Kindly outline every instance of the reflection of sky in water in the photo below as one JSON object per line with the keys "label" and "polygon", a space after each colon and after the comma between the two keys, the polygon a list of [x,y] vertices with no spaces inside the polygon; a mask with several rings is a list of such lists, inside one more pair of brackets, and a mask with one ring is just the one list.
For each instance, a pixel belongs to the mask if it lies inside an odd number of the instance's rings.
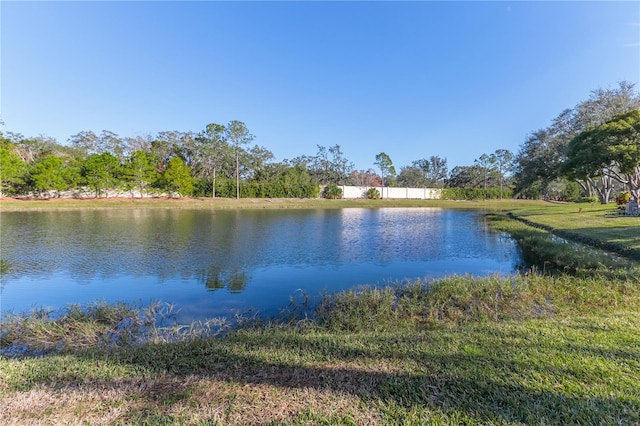
{"label": "reflection of sky in water", "polygon": [[183,319],[226,315],[233,309],[242,311],[251,307],[261,311],[273,311],[287,304],[290,296],[300,289],[312,294],[343,289],[362,284],[383,284],[393,280],[469,273],[479,275],[512,273],[519,261],[519,254],[512,240],[486,230],[479,212],[413,208],[376,209],[207,211],[203,210],[126,210],[7,213],[1,214],[2,256],[12,267],[0,285],[1,310],[24,310],[34,306],[62,307],[70,303],[85,303],[97,300],[143,302],[160,299],[182,308]]}

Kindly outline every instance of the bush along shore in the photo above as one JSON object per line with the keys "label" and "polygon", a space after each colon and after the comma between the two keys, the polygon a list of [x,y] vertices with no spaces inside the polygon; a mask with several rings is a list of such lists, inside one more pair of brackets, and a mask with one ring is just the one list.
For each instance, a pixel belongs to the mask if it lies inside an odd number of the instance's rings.
{"label": "bush along shore", "polygon": [[326,296],[309,318],[299,315],[306,307],[293,305],[276,320],[247,319],[232,328],[218,322],[185,328],[157,324],[157,318],[171,318],[171,307],[160,304],[148,311],[125,305],[75,307],[57,315],[45,314],[2,318],[2,346],[21,342],[48,356],[0,357],[0,424],[48,423],[172,424],[640,424],[640,294],[637,263],[625,257],[605,256],[593,249],[581,249],[538,229],[499,214],[486,217],[491,227],[511,234],[554,267],[510,277],[453,276],[429,282],[417,281],[380,288],[363,288]]}

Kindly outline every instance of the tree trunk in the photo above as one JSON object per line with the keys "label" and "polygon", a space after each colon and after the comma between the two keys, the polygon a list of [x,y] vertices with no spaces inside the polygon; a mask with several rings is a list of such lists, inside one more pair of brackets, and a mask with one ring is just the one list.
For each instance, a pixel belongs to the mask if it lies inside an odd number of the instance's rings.
{"label": "tree trunk", "polygon": [[608,204],[610,199],[610,195],[613,188],[613,181],[611,177],[605,175],[601,178],[603,185],[603,190],[602,188],[603,196],[603,204]]}
{"label": "tree trunk", "polygon": [[239,148],[237,146],[236,151],[236,198],[239,199],[239,154],[238,150]]}
{"label": "tree trunk", "polygon": [[597,193],[598,198],[601,204],[608,204],[609,202],[611,192],[613,188],[613,181],[611,177],[606,175],[602,175],[600,179],[601,185],[597,185],[591,180],[590,185]]}
{"label": "tree trunk", "polygon": [[583,190],[587,197],[591,197],[593,192],[592,190],[592,186],[588,180],[586,178],[583,182],[583,180],[576,179],[575,181],[581,188]]}
{"label": "tree trunk", "polygon": [[633,198],[636,202],[640,202],[640,167],[635,167],[635,174],[628,174],[627,179],[629,190]]}
{"label": "tree trunk", "polygon": [[483,195],[483,200],[486,200],[487,194],[486,195],[487,187],[487,175],[486,170],[485,168],[484,177],[484,183],[483,188],[484,186]]}
{"label": "tree trunk", "polygon": [[212,198],[216,198],[216,186],[215,188],[216,180],[216,168],[214,165],[213,169],[212,178]]}
{"label": "tree trunk", "polygon": [[606,174],[609,179],[614,179],[622,184],[627,186],[631,195],[636,201],[640,201],[640,167],[634,167],[634,173],[629,173],[621,174],[612,169],[607,170]]}

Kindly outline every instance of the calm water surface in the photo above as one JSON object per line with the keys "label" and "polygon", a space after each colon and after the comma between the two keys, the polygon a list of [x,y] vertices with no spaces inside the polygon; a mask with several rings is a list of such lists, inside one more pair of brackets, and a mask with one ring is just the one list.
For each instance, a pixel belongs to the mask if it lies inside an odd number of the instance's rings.
{"label": "calm water surface", "polygon": [[250,310],[270,314],[287,305],[290,298],[301,290],[311,295],[342,290],[364,284],[384,284],[398,280],[437,277],[450,274],[511,274],[521,263],[521,253],[510,238],[490,231],[483,225],[481,213],[427,208],[386,208],[378,209],[305,210],[252,210],[222,211],[154,209],[1,213],[0,218],[1,256],[12,268],[0,280],[0,306],[3,312],[17,312],[39,307],[58,309],[73,303],[126,301],[145,304],[154,300],[169,302],[180,308],[180,321],[232,315]]}

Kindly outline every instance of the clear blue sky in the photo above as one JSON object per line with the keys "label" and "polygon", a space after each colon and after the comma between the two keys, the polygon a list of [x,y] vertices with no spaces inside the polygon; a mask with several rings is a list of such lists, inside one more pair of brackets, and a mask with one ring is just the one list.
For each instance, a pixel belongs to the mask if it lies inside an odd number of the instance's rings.
{"label": "clear blue sky", "polygon": [[372,167],[377,153],[385,151],[397,167],[437,154],[448,159],[449,167],[472,164],[480,155],[504,148],[515,152],[530,132],[547,126],[560,112],[587,98],[593,89],[615,87],[620,80],[640,82],[640,2],[203,2],[1,2],[1,113],[5,131],[19,132],[26,136],[49,135],[62,142],[82,130],[110,130],[124,137],[167,130],[200,131],[210,122],[225,124],[234,119],[245,122],[259,144],[271,150],[278,160],[317,153],[316,145],[338,145],[359,170]]}

